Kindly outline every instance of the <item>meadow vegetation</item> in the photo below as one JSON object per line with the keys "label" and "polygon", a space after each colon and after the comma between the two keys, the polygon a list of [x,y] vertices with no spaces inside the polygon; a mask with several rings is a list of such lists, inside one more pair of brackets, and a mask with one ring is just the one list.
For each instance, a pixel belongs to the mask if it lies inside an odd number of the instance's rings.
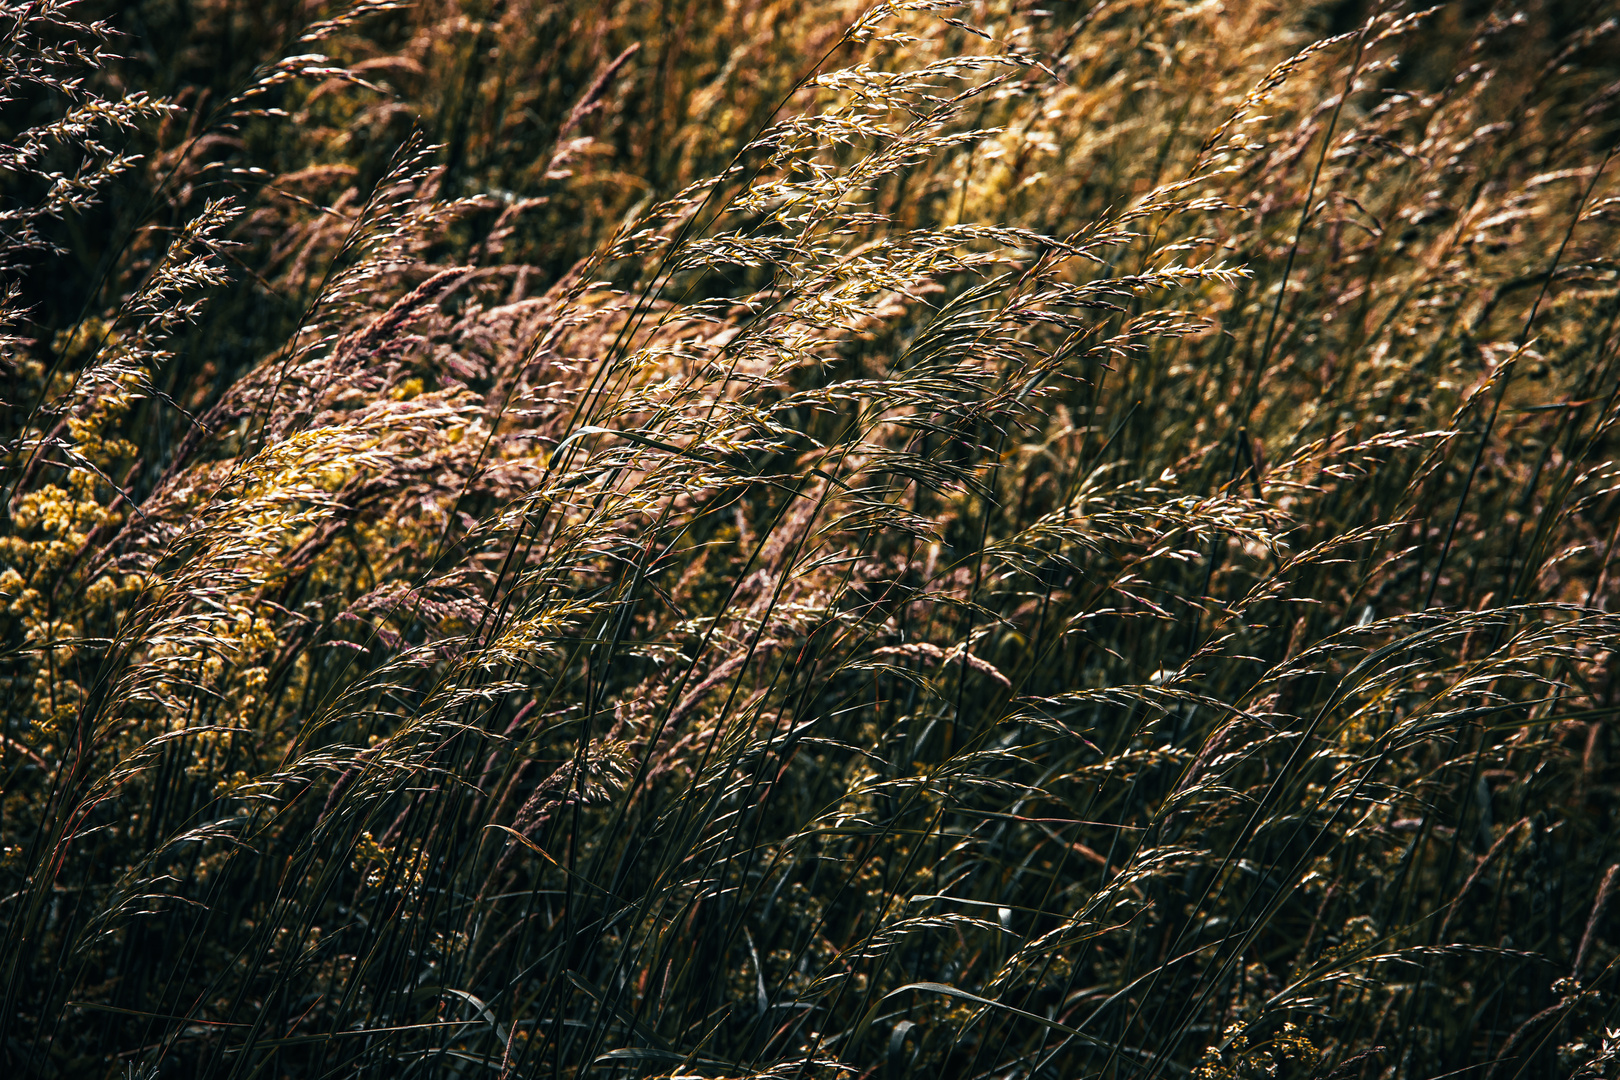
{"label": "meadow vegetation", "polygon": [[1620,9],[1605,1],[945,0],[0,0],[0,1052],[10,1077],[569,1077],[860,1080],[1606,1078],[1620,1074],[1620,748],[1616,741],[1620,566]]}

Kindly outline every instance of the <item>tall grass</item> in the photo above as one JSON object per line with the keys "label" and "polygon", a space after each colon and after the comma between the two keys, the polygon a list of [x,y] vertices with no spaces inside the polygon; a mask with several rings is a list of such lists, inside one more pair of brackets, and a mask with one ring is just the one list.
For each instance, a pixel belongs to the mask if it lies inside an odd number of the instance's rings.
{"label": "tall grass", "polygon": [[1086,3],[598,3],[114,4],[0,3],[5,387],[1,434],[0,1051],[16,1076],[876,1077],[1609,1077],[1619,1065],[1615,724],[1620,412],[1616,14],[1609,5]]}

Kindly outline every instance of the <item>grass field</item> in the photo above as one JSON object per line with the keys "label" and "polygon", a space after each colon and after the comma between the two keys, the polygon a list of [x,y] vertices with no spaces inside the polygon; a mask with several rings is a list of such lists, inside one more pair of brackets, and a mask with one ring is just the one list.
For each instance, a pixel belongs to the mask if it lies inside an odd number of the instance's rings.
{"label": "grass field", "polygon": [[1611,2],[1019,0],[788,3],[783,0],[0,0],[0,1050],[10,1077],[910,1080],[1601,1079],[1620,1075],[1620,658],[1620,59],[1620,7]]}

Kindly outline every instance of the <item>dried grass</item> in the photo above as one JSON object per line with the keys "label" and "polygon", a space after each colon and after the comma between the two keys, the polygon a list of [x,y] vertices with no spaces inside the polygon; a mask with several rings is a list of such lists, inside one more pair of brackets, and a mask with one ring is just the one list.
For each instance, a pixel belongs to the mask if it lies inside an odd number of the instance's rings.
{"label": "dried grass", "polygon": [[[1466,20],[1452,7],[1180,4],[816,6],[373,3],[290,13],[214,0],[169,44],[59,2],[3,5],[5,416],[0,432],[1,1050],[17,1075],[887,1077],[1605,1076],[1614,1068],[1615,698],[1617,482],[1616,20],[1551,2]],[[163,56],[220,57],[205,80]]]}

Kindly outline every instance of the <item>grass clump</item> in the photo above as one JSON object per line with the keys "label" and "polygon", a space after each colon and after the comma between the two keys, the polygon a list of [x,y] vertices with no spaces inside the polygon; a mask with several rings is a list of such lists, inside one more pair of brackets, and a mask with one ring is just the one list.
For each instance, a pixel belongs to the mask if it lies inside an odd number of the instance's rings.
{"label": "grass clump", "polygon": [[0,491],[0,1052],[18,1076],[1051,1077],[1600,1077],[1620,1063],[1614,765],[1617,498],[1616,21],[1603,5],[984,4],[359,3],[340,6],[5,3],[3,268],[6,284]]}

